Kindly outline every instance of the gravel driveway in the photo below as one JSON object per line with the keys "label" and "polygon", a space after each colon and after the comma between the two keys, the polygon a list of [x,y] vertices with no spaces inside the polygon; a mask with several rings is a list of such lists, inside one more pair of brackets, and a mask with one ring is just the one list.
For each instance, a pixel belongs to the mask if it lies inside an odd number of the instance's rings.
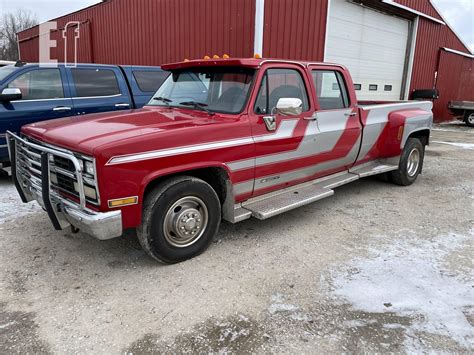
{"label": "gravel driveway", "polygon": [[266,221],[249,220],[236,225],[224,224],[215,242],[205,254],[179,265],[165,266],[156,263],[145,255],[132,235],[105,242],[96,241],[85,235],[53,231],[45,213],[36,205],[21,205],[10,180],[0,179],[0,353],[130,353],[223,352],[246,353],[437,352],[474,352],[474,130],[459,124],[436,126],[426,154],[424,173],[413,186],[404,188],[373,178],[364,179],[337,189],[335,196]]}

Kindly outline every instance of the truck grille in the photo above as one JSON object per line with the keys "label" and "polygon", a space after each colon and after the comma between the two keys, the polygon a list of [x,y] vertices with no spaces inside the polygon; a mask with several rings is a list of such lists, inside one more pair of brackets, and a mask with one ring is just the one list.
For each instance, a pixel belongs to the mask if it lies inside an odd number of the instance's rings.
{"label": "truck grille", "polygon": [[[50,175],[50,187],[52,191],[64,196],[72,196],[79,198],[78,186],[77,179],[73,162],[66,158],[54,155],[49,155]],[[36,190],[41,191],[42,179],[41,156],[42,152],[17,140],[16,146],[17,157],[16,162],[19,179],[24,186],[30,184]],[[97,191],[94,183],[94,179],[84,178],[83,181],[84,186]],[[94,199],[86,196],[86,201],[94,204],[98,204],[98,198]],[[39,142],[24,137],[22,138],[32,143],[42,146]]]}

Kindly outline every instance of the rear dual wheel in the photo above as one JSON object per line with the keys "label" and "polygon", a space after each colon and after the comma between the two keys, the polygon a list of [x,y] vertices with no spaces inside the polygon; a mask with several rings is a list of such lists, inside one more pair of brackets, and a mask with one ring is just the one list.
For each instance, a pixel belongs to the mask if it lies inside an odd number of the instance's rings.
{"label": "rear dual wheel", "polygon": [[161,262],[171,264],[189,259],[200,254],[208,248],[219,228],[221,217],[221,207],[219,199],[213,188],[202,180],[192,177],[184,176],[170,179],[160,184],[147,194],[145,199],[141,226],[137,230],[138,238],[143,249],[152,257]]}
{"label": "rear dual wheel", "polygon": [[418,138],[409,138],[406,143],[401,156],[399,165],[399,169],[389,173],[390,180],[396,184],[403,186],[407,186],[413,184],[417,178],[421,171],[423,163],[424,155],[424,146]]}
{"label": "rear dual wheel", "polygon": [[470,127],[474,127],[474,112],[472,111],[467,111],[465,115],[464,122],[465,120],[466,125]]}

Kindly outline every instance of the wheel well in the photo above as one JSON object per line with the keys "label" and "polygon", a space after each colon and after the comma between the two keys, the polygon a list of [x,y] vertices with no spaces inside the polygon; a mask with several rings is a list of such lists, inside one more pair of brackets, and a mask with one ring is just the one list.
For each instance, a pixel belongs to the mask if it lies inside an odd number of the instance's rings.
{"label": "wheel well", "polygon": [[155,187],[160,183],[171,178],[179,176],[190,176],[198,178],[206,182],[214,189],[218,196],[222,205],[227,197],[226,181],[230,178],[224,168],[214,167],[210,167],[206,168],[185,171],[174,174],[159,177],[151,181],[146,187],[144,193],[144,197]]}
{"label": "wheel well", "polygon": [[410,134],[408,138],[419,138],[423,146],[428,145],[429,145],[430,130],[428,129],[424,130],[422,130],[414,132],[411,134]]}

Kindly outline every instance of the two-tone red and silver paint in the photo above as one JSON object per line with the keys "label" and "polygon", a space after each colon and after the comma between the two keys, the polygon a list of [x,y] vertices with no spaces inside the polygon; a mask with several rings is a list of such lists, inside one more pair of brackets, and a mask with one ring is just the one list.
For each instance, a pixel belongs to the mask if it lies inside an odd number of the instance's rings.
{"label": "two-tone red and silver paint", "polygon": [[[257,69],[249,99],[243,112],[237,115],[221,114],[210,115],[199,110],[150,106],[126,112],[92,115],[80,118],[67,118],[23,127],[22,133],[43,142],[95,157],[101,204],[89,208],[102,212],[110,211],[107,201],[130,196],[138,196],[138,204],[121,207],[123,229],[138,227],[141,222],[143,196],[148,186],[158,179],[175,174],[207,168],[218,168],[225,172],[230,188],[226,203],[237,206],[249,199],[294,185],[351,169],[358,165],[385,158],[398,159],[408,137],[415,132],[430,131],[432,122],[431,102],[404,102],[363,105],[358,104],[349,72],[343,67],[335,64],[249,59],[230,59],[181,62],[163,66],[166,71],[201,66],[243,66]],[[295,117],[276,115],[277,127],[275,131],[268,131],[261,115],[254,113],[253,107],[263,75],[268,68],[290,68],[298,70],[304,79],[309,96],[309,110]],[[340,71],[349,90],[350,107],[338,110],[320,110],[310,70],[323,68]],[[234,222],[231,212],[224,211],[224,219]]]}

